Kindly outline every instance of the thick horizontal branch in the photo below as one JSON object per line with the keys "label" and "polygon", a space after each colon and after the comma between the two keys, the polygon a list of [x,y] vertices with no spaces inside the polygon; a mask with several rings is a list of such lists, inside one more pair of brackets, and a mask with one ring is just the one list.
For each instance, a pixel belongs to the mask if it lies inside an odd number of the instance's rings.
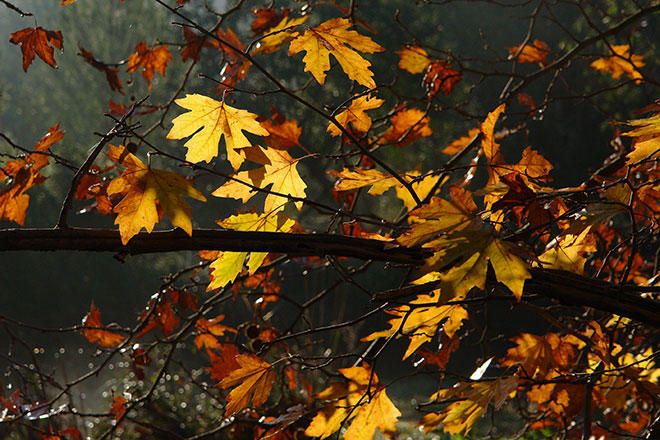
{"label": "thick horizontal branch", "polygon": [[306,234],[196,229],[190,237],[180,230],[173,230],[139,234],[132,238],[127,245],[122,245],[118,230],[67,228],[65,229],[10,229],[0,230],[0,251],[59,251],[64,250],[102,252],[116,252],[134,255],[136,254],[208,250],[273,252],[286,254],[292,256],[323,256],[327,255],[351,257],[368,260],[385,261],[395,263],[419,265],[423,262],[425,255],[422,250],[399,247],[387,242],[329,234]]}
{"label": "thick horizontal branch", "polygon": [[[10,229],[0,230],[0,251],[59,251],[63,250],[80,251],[111,252],[130,254],[161,253],[165,252],[207,250],[240,251],[255,251],[281,253],[293,256],[340,256],[421,266],[427,256],[423,249],[398,247],[388,242],[329,234],[302,234],[255,232],[197,229],[190,237],[180,230],[141,233],[132,238],[127,245],[122,245],[118,231],[101,229]],[[525,294],[533,294],[548,297],[567,305],[585,306],[627,317],[660,328],[660,302],[642,296],[632,287],[619,288],[605,282],[566,272],[537,268],[531,270],[532,278],[525,283]],[[375,294],[374,300],[390,301],[428,292],[438,287],[438,282],[433,282]]]}

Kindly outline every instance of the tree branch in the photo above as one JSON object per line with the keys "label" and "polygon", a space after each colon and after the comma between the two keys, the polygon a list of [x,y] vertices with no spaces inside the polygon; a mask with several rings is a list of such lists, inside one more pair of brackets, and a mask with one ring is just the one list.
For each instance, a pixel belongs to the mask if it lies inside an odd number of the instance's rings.
{"label": "tree branch", "polygon": [[[76,229],[0,229],[0,251],[51,251],[68,250],[135,254],[206,250],[275,252],[295,256],[323,256],[330,255],[421,266],[427,254],[423,249],[398,247],[389,242],[329,234],[300,234],[197,229],[190,238],[181,229],[138,234],[125,246],[121,244],[119,232],[115,230],[74,228]],[[525,283],[525,294],[534,294],[554,299],[564,304],[590,307],[627,317],[660,328],[660,302],[643,297],[632,287],[617,287],[605,282],[562,271],[532,268],[532,278]],[[373,299],[379,301],[389,301],[428,292],[438,288],[438,281],[377,293]]]}

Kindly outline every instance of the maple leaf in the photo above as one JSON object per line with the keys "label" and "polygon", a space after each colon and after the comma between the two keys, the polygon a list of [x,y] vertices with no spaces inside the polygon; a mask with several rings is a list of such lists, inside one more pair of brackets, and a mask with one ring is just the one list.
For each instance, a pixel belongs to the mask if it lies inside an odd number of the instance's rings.
{"label": "maple leaf", "polygon": [[269,132],[257,122],[257,115],[250,112],[232,107],[224,103],[199,94],[193,94],[174,101],[180,106],[191,111],[181,114],[172,120],[173,126],[167,135],[167,139],[181,139],[192,136],[184,145],[188,148],[186,159],[195,163],[203,161],[209,162],[218,155],[218,147],[221,139],[224,135],[227,157],[234,170],[238,169],[245,159],[237,150],[251,145],[250,141],[244,136],[243,131],[262,136],[268,136]]}
{"label": "maple leaf", "polygon": [[101,313],[97,306],[92,302],[89,313],[82,320],[82,327],[81,334],[90,342],[104,348],[113,348],[119,346],[126,338],[122,335],[113,331],[105,330],[101,320]]}
{"label": "maple leaf", "polygon": [[587,258],[586,254],[597,251],[596,246],[595,239],[590,233],[591,226],[588,226],[578,235],[567,233],[549,244],[547,249],[543,254],[538,257],[540,263],[542,267],[569,271],[579,274],[583,274],[585,265]]}
{"label": "maple leaf", "polygon": [[240,366],[236,360],[236,358],[239,354],[237,346],[233,344],[219,344],[214,346],[212,350],[206,349],[211,361],[211,367],[207,368],[211,378],[215,381],[221,381],[225,378],[232,372],[240,368]]}
{"label": "maple leaf", "polygon": [[31,152],[23,158],[12,160],[0,169],[0,175],[4,176],[3,185],[0,189],[0,218],[15,222],[20,225],[24,225],[27,210],[29,206],[30,197],[27,191],[31,188],[44,182],[45,178],[40,172],[49,162],[48,152],[53,145],[64,137],[64,132],[59,129],[59,124],[51,127],[48,131],[37,143]]}
{"label": "maple leaf", "polygon": [[527,265],[521,258],[514,253],[514,245],[495,237],[489,228],[473,223],[470,228],[462,229],[449,235],[430,242],[427,246],[438,251],[427,260],[426,271],[432,271],[448,267],[452,267],[440,275],[442,291],[455,297],[463,297],[474,287],[484,290],[489,265],[493,268],[496,279],[509,288],[516,298],[520,300],[523,290],[525,280],[531,278]]}
{"label": "maple leaf", "polygon": [[[306,184],[301,177],[297,168],[300,159],[295,159],[283,150],[255,146],[240,150],[249,161],[263,165],[259,168],[239,172],[233,176],[233,180],[228,181],[212,193],[213,196],[240,199],[245,203],[257,193],[253,187],[264,189],[270,187],[270,191],[278,194],[268,193],[264,201],[264,212],[269,213],[283,210],[288,201],[287,195],[300,199],[305,197]],[[295,200],[294,205],[300,210],[303,204],[301,200]],[[246,181],[253,186],[245,185]]]}
{"label": "maple leaf", "polygon": [[406,146],[418,139],[431,136],[433,132],[429,124],[430,118],[426,113],[419,109],[415,108],[402,108],[398,110],[389,118],[392,125],[379,137],[378,143],[383,144],[397,144],[401,146]]}
{"label": "maple leaf", "polygon": [[119,227],[122,243],[124,245],[144,227],[148,233],[153,231],[154,226],[159,220],[158,208],[162,209],[168,216],[173,226],[183,229],[188,235],[192,234],[191,208],[182,200],[184,195],[200,201],[207,201],[200,191],[194,188],[189,180],[179,174],[169,171],[154,169],[145,165],[141,160],[128,151],[123,146],[117,147],[111,146],[108,155],[112,160],[124,166],[125,170],[120,177],[114,179],[108,184],[107,192],[109,196],[123,195],[123,199],[112,209],[117,215],[115,222]]}
{"label": "maple leaf", "polygon": [[[396,317],[389,321],[390,329],[375,332],[363,338],[362,341],[370,341],[380,338],[387,338],[395,335],[409,337],[410,341],[407,349],[403,357],[404,361],[425,343],[432,340],[440,329],[451,339],[462,326],[462,322],[468,318],[468,312],[461,305],[442,305],[438,300],[440,291],[433,295],[420,295],[410,302],[410,306],[406,305],[387,311]],[[436,303],[439,305],[428,305]]]}
{"label": "maple leaf", "polygon": [[427,52],[422,48],[417,46],[404,46],[401,50],[397,51],[400,59],[399,60],[398,67],[412,74],[418,74],[424,72],[431,62],[431,59]]}
{"label": "maple leaf", "polygon": [[549,46],[543,41],[536,39],[531,44],[529,43],[519,46],[512,47],[508,49],[510,55],[509,59],[515,58],[516,63],[537,63],[540,65],[544,65],[550,52]]}
{"label": "maple leaf", "polygon": [[22,54],[22,68],[26,73],[34,58],[37,54],[42,60],[53,68],[57,68],[57,64],[54,57],[54,47],[63,51],[63,37],[61,31],[50,31],[39,26],[35,28],[25,28],[11,34],[9,41],[12,43],[20,46]]}
{"label": "maple leaf", "polygon": [[194,342],[197,349],[206,348],[207,350],[212,349],[220,348],[221,345],[216,338],[222,336],[226,333],[237,333],[237,330],[224,324],[219,323],[224,320],[224,315],[219,315],[211,320],[209,320],[202,318],[198,319],[195,324],[196,329],[199,334],[196,336]]}
{"label": "maple leaf", "polygon": [[480,132],[480,128],[471,128],[466,135],[462,136],[457,139],[453,141],[442,150],[442,153],[449,155],[453,155],[463,150]]}
{"label": "maple leaf", "polygon": [[[378,108],[384,103],[384,100],[368,95],[356,97],[347,108],[334,117],[341,126],[348,130],[350,124],[354,130],[365,133],[371,128],[372,120],[365,111]],[[327,131],[333,136],[338,136],[343,132],[332,122],[327,126]]]}
{"label": "maple leaf", "polygon": [[258,407],[262,405],[267,401],[276,378],[275,373],[271,365],[254,355],[248,354],[238,354],[235,359],[240,367],[227,375],[218,385],[225,389],[236,386],[229,394],[227,400],[227,404],[225,408],[225,418],[251,406]]}
{"label": "maple leaf", "polygon": [[611,49],[613,53],[611,56],[599,58],[592,62],[590,66],[594,69],[605,73],[609,73],[615,80],[625,75],[639,83],[643,77],[639,69],[645,66],[644,56],[631,54],[629,45],[625,44],[622,45],[612,45]]}
{"label": "maple leaf", "polygon": [[450,67],[450,63],[443,60],[434,60],[428,67],[424,76],[422,83],[426,89],[428,98],[431,99],[441,90],[445,95],[449,95],[453,90],[462,77],[460,72]]}
{"label": "maple leaf", "polygon": [[299,139],[302,133],[302,129],[295,120],[288,120],[275,111],[272,116],[272,121],[268,120],[260,121],[261,126],[269,132],[269,135],[264,138],[264,141],[268,147],[283,150],[287,150],[295,146],[300,146],[300,142]]}
{"label": "maple leaf", "polygon": [[652,159],[660,156],[660,112],[648,118],[633,120],[627,122],[633,129],[621,135],[635,138],[635,142],[632,151],[626,155],[627,160],[627,164],[635,164],[643,161]]}
{"label": "maple leaf", "polygon": [[196,62],[199,61],[201,51],[205,47],[210,47],[213,45],[207,41],[207,35],[194,33],[190,28],[183,26],[183,35],[185,40],[185,44],[180,53],[182,61],[185,62],[190,59]]}
{"label": "maple leaf", "polygon": [[471,193],[458,186],[451,186],[449,190],[450,194],[450,200],[435,197],[427,204],[410,212],[409,220],[414,224],[404,234],[397,238],[397,242],[407,247],[411,247],[431,241],[439,236],[466,228],[475,217],[477,209]]}
{"label": "maple leaf", "polygon": [[261,34],[263,33],[277,24],[284,18],[288,17],[290,11],[287,7],[280,11],[272,7],[267,7],[265,8],[257,8],[252,11],[255,17],[250,26],[253,33],[256,34]]}
{"label": "maple leaf", "polygon": [[383,52],[384,48],[374,42],[370,37],[364,36],[353,30],[348,30],[352,25],[351,21],[345,18],[336,18],[327,21],[316,27],[309,29],[291,41],[289,49],[289,56],[303,51],[307,52],[303,59],[306,72],[310,72],[320,85],[324,85],[327,71],[331,68],[329,54],[333,55],[349,78],[368,88],[375,88],[376,84],[373,79],[373,73],[370,69],[371,63],[362,57],[357,51],[368,53]]}
{"label": "maple leaf", "polygon": [[307,20],[309,16],[304,16],[296,18],[290,18],[286,15],[275,25],[271,27],[263,33],[264,35],[257,44],[255,53],[270,53],[275,51],[285,44],[291,41],[298,34],[292,30],[301,25]]}
{"label": "maple leaf", "polygon": [[121,81],[118,75],[118,69],[110,66],[96,59],[92,52],[80,47],[80,51],[79,55],[89,64],[96,69],[102,72],[106,75],[106,79],[111,90],[124,94]]}
{"label": "maple leaf", "polygon": [[512,339],[516,346],[508,350],[504,359],[500,360],[500,364],[505,366],[519,365],[526,376],[536,378],[547,378],[553,371],[564,372],[573,367],[577,353],[577,338],[570,336],[561,336],[556,333],[548,333],[542,336],[527,333],[523,333]]}
{"label": "maple leaf", "polygon": [[347,440],[365,440],[372,439],[376,430],[380,431],[389,438],[396,430],[396,421],[401,414],[386,394],[386,389],[379,382],[377,375],[367,366],[357,366],[338,370],[347,379],[348,383],[334,383],[316,395],[316,400],[323,400],[331,402],[317,413],[305,431],[305,435],[312,437],[318,437],[322,440],[339,430],[342,424],[347,418],[352,420],[343,438]]}
{"label": "maple leaf", "polygon": [[131,73],[142,69],[141,74],[147,81],[149,90],[151,88],[153,77],[155,72],[160,73],[161,76],[165,76],[168,63],[172,60],[172,55],[169,49],[166,45],[157,45],[149,47],[146,43],[140,41],[137,45],[134,53],[129,56],[127,63],[127,72]]}
{"label": "maple leaf", "polygon": [[[241,231],[270,232],[289,232],[296,223],[279,212],[275,214],[265,214],[247,213],[232,216],[224,220],[218,221],[219,225],[227,229]],[[212,279],[206,290],[211,290],[221,288],[229,283],[234,281],[241,272],[243,268],[248,252],[221,252],[210,266]],[[248,273],[253,275],[261,265],[268,254],[264,252],[251,252],[248,264]]]}
{"label": "maple leaf", "polygon": [[445,433],[467,435],[477,420],[482,416],[490,403],[498,410],[510,394],[515,391],[518,382],[516,377],[506,377],[490,381],[478,382],[461,382],[452,388],[440,390],[434,396],[436,400],[457,399],[440,413],[429,413],[420,420],[420,427],[426,432],[434,431],[440,424]]}

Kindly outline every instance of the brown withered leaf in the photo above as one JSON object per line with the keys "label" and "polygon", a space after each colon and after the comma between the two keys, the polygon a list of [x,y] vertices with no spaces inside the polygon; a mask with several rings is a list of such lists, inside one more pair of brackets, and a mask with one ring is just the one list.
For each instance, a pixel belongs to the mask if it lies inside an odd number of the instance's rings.
{"label": "brown withered leaf", "polygon": [[104,348],[114,348],[121,344],[126,338],[122,335],[113,331],[106,330],[101,320],[101,313],[97,306],[92,302],[89,313],[83,318],[82,325],[83,327],[81,331],[82,335],[90,342]]}
{"label": "brown withered leaf", "polygon": [[141,42],[137,44],[134,53],[129,56],[127,64],[127,72],[131,73],[141,70],[141,74],[147,81],[149,90],[151,89],[153,77],[156,72],[164,77],[166,73],[167,64],[172,60],[172,55],[167,46],[163,45],[148,46],[145,42]]}
{"label": "brown withered leaf", "polygon": [[22,67],[26,73],[36,55],[53,68],[57,68],[57,64],[54,55],[54,47],[63,51],[63,37],[61,31],[50,31],[39,26],[35,28],[25,28],[11,34],[9,42],[20,46],[22,54]]}

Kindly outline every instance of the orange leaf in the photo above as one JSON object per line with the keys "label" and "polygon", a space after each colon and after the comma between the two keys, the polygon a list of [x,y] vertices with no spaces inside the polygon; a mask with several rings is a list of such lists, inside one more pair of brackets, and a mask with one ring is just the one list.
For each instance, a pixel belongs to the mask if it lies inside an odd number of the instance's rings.
{"label": "orange leaf", "polygon": [[231,372],[240,368],[240,366],[236,360],[236,358],[239,354],[237,347],[233,344],[219,344],[212,350],[206,350],[211,360],[211,367],[207,369],[212,379],[216,381],[221,381],[227,377]]}
{"label": "orange leaf", "polygon": [[46,178],[39,173],[49,162],[48,152],[52,145],[64,138],[64,132],[59,129],[59,125],[55,125],[38,141],[32,152],[25,157],[8,162],[4,167],[0,169],[0,174],[6,178],[6,183],[0,190],[0,219],[5,219],[23,225],[29,204],[30,197],[26,192],[32,187],[42,183]]}
{"label": "orange leaf", "polygon": [[610,46],[613,52],[612,56],[600,58],[591,63],[591,67],[599,71],[610,74],[612,78],[617,79],[625,75],[639,83],[643,75],[639,72],[639,68],[645,67],[644,56],[631,54],[629,45],[623,44]]}
{"label": "orange leaf", "polygon": [[90,342],[104,348],[113,348],[119,346],[126,338],[122,335],[112,331],[104,330],[105,326],[102,324],[100,311],[92,301],[89,312],[83,319],[82,324],[83,328],[81,331],[82,335]]}
{"label": "orange leaf", "polygon": [[126,402],[127,402],[125,398],[121,396],[113,397],[111,408],[111,412],[113,415],[116,422],[123,418],[127,410],[126,406]]}
{"label": "orange leaf", "polygon": [[225,417],[227,417],[249,407],[251,402],[253,407],[258,407],[262,405],[267,401],[273,386],[276,377],[271,365],[263,361],[258,356],[247,354],[236,355],[236,362],[241,366],[232,372],[220,382],[220,386],[225,389],[236,386],[229,394],[225,411]]}
{"label": "orange leaf", "polygon": [[447,61],[439,60],[435,60],[428,66],[422,82],[427,92],[428,99],[432,99],[441,90],[445,95],[449,95],[453,90],[457,83],[461,80],[462,76],[460,72],[450,67],[450,65]]}
{"label": "orange leaf", "polygon": [[150,233],[159,220],[158,207],[165,211],[173,225],[184,230],[188,235],[192,234],[191,208],[185,203],[183,197],[187,196],[200,201],[206,201],[205,197],[185,177],[173,172],[155,169],[147,166],[139,159],[123,147],[110,146],[109,157],[126,168],[121,176],[111,181],[106,191],[110,196],[123,195],[123,199],[112,209],[117,215],[115,222],[119,227],[122,243],[125,244],[143,228]]}
{"label": "orange leaf", "polygon": [[54,56],[54,47],[63,51],[63,39],[61,31],[50,31],[40,27],[34,28],[25,28],[11,34],[9,42],[20,46],[23,58],[22,67],[26,73],[34,58],[36,54],[45,62],[53,68],[58,68]]}
{"label": "orange leaf", "polygon": [[148,47],[145,42],[140,42],[136,47],[136,51],[128,57],[127,72],[131,73],[142,69],[141,75],[147,80],[149,90],[151,87],[154,73],[157,72],[164,77],[166,72],[167,65],[171,61],[172,56],[167,46],[163,45],[159,45]]}
{"label": "orange leaf", "polygon": [[406,146],[420,138],[431,136],[433,132],[429,125],[430,119],[423,111],[416,108],[400,108],[390,118],[391,126],[382,134],[378,140],[379,143],[384,144],[392,143],[402,146]]}
{"label": "orange leaf", "polygon": [[549,46],[544,42],[538,39],[530,43],[520,46],[512,47],[508,49],[510,54],[510,59],[515,58],[517,63],[537,63],[543,66],[550,52]]}

